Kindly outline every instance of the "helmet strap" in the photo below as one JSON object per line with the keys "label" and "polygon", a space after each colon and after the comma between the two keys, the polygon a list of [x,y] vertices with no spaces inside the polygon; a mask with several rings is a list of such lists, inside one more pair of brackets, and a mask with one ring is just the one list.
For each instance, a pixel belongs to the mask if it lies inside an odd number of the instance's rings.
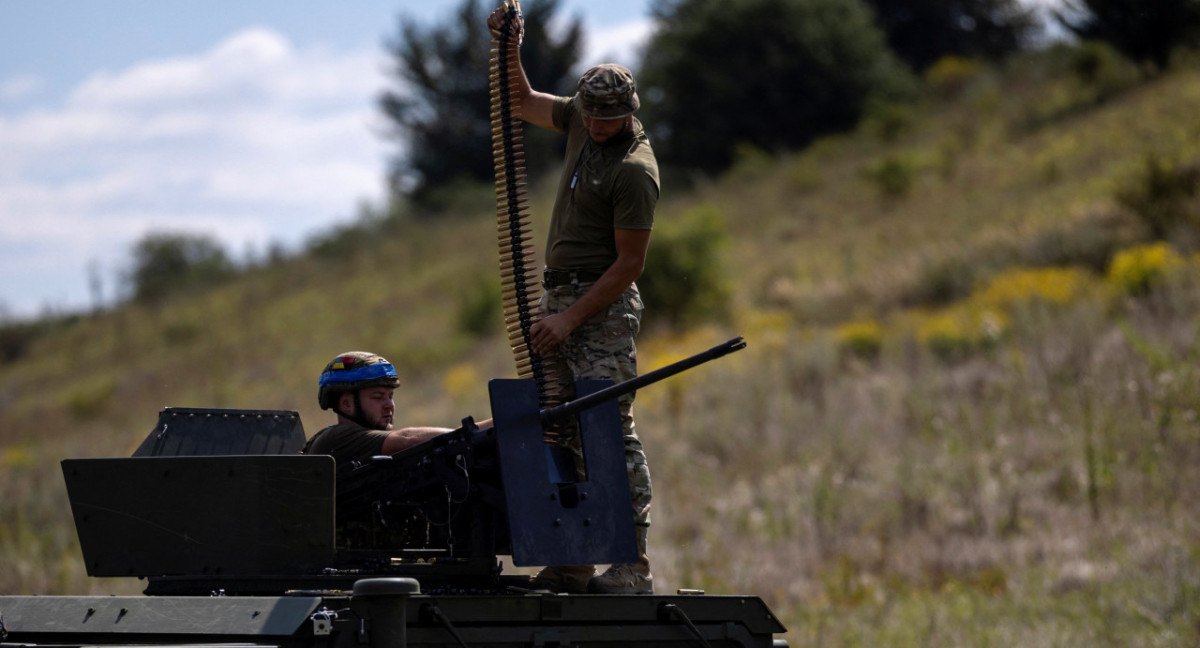
{"label": "helmet strap", "polygon": [[365,428],[371,429],[375,429],[367,420],[360,399],[360,391],[353,391],[354,410],[354,414],[348,414],[340,409],[340,398],[338,402],[339,406],[336,410],[339,415]]}

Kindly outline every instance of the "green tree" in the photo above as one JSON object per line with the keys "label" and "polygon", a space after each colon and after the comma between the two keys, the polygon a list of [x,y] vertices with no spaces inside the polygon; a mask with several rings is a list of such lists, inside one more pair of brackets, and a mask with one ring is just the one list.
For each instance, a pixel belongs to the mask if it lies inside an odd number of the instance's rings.
{"label": "green tree", "polygon": [[1153,64],[1160,71],[1168,66],[1172,52],[1179,46],[1194,46],[1200,43],[1200,0],[1063,0],[1063,9],[1052,12],[1058,22],[1082,39],[1106,41],[1134,61]]}
{"label": "green tree", "polygon": [[171,294],[216,284],[233,276],[235,270],[224,249],[210,236],[185,233],[153,232],[144,236],[133,247],[131,264],[124,277],[127,290],[135,301],[143,303],[158,303]]}
{"label": "green tree", "polygon": [[[422,205],[436,199],[438,189],[447,190],[464,181],[491,181],[494,176],[492,155],[489,76],[491,37],[485,26],[486,10],[480,0],[465,0],[446,24],[430,27],[401,16],[398,35],[386,45],[394,64],[391,74],[397,84],[382,95],[378,104],[392,126],[391,136],[403,149],[390,161],[389,176],[393,188]],[[582,45],[582,26],[578,19],[569,22],[559,37],[551,34],[548,28],[555,23],[560,0],[532,0],[522,5],[526,30],[521,55],[532,86],[547,92],[569,92],[571,70],[578,60]],[[523,142],[530,177],[558,160],[558,138],[528,128]]]}
{"label": "green tree", "polygon": [[1014,0],[865,0],[872,8],[892,50],[915,70],[921,72],[944,56],[953,55],[968,58],[984,58],[998,60],[1022,48],[1028,41],[1038,23],[1033,10]]}
{"label": "green tree", "polygon": [[853,127],[871,104],[903,99],[914,88],[912,76],[889,51],[868,7],[858,0],[657,0],[651,10],[658,25],[645,52],[639,82],[645,106],[645,120],[660,159],[668,164],[710,172],[721,171],[731,163],[738,145],[749,145],[770,152],[801,148],[820,136]]}

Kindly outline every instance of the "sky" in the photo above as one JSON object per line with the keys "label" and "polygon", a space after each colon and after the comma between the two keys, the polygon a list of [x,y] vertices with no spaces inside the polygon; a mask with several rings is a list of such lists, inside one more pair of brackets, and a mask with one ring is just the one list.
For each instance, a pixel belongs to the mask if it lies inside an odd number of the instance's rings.
{"label": "sky", "polygon": [[[399,147],[382,136],[387,131],[374,102],[384,89],[396,87],[388,77],[384,43],[396,34],[401,14],[430,25],[447,23],[460,2],[400,0],[272,0],[187,2],[159,0],[0,0],[0,321],[88,309],[114,300],[134,243],[150,232],[194,233],[214,237],[236,261],[261,255],[275,244],[294,251],[312,237],[356,218],[360,204],[383,204],[386,161]],[[647,0],[563,0],[560,16],[582,18],[589,41],[583,64],[609,59],[632,64],[631,49],[648,34]]]}
{"label": "sky", "polygon": [[[357,218],[359,206],[384,204],[386,160],[398,152],[374,103],[383,89],[396,87],[388,77],[384,43],[395,34],[401,14],[432,26],[450,21],[459,0],[205,0],[0,0],[0,321],[91,309],[115,301],[135,243],[150,232],[201,234],[217,239],[235,261],[262,256],[274,245],[295,251],[310,239]],[[637,48],[649,33],[649,0],[562,0],[561,16],[582,18],[588,40],[582,66],[610,60],[635,65]],[[1042,5],[1057,0],[1023,0]]]}

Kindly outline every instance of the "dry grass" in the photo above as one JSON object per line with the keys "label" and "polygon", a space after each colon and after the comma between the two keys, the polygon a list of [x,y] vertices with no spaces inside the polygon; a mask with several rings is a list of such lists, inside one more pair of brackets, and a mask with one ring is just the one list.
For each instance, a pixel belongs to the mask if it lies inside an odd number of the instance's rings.
{"label": "dry grass", "polygon": [[[1006,299],[1002,333],[985,344],[968,339],[959,353],[940,353],[921,338],[914,323],[965,302],[988,279],[1016,269],[1071,265],[1100,285],[1096,269],[1112,249],[1142,242],[1145,234],[1114,205],[1114,186],[1140,168],[1147,150],[1182,159],[1200,158],[1200,73],[1187,69],[1082,108],[1052,91],[1071,82],[1020,68],[989,74],[955,103],[933,104],[898,137],[882,143],[868,131],[832,139],[780,161],[751,156],[725,177],[662,204],[663,220],[704,203],[723,212],[733,244],[727,261],[739,285],[726,325],[699,325],[681,334],[650,326],[639,342],[644,370],[741,334],[749,349],[642,391],[635,408],[656,484],[650,551],[660,592],[685,587],[762,595],[788,626],[791,645],[959,646],[1196,645],[1200,642],[1200,363],[1200,294],[1194,265],[1137,299],[1098,290],[1070,291],[1070,299]],[[78,321],[35,341],[27,361],[0,365],[0,586],[4,593],[114,593],[140,590],[138,582],[85,578],[57,465],[64,456],[128,456],[166,405],[297,409],[311,434],[329,418],[315,407],[315,373],[333,354],[353,348],[373,349],[395,360],[404,375],[397,409],[408,424],[455,424],[463,415],[488,416],[485,379],[513,375],[500,333],[471,337],[457,325],[463,286],[495,272],[490,204],[474,215],[405,226],[338,260],[293,260],[157,309],[128,308]],[[912,184],[904,194],[883,195],[868,169],[884,158],[909,167]],[[878,352],[856,356],[839,343],[838,325],[876,322]],[[535,192],[534,211],[547,212],[548,196]]]}
{"label": "dry grass", "polygon": [[[829,366],[830,349],[816,349],[786,330],[776,348],[761,344],[740,364],[700,370],[718,374],[688,388],[680,403],[648,398],[640,414],[657,484],[656,576],[670,587],[698,587],[714,592],[760,592],[789,623],[794,645],[1147,645],[1193,645],[1200,636],[1200,495],[1200,434],[1197,430],[1197,295],[1194,285],[1168,298],[1193,304],[1164,318],[1157,305],[1130,304],[1117,327],[1096,304],[1079,304],[1057,313],[1031,313],[1016,324],[1011,344],[950,367],[920,348],[894,348],[869,369]],[[1175,361],[1163,366],[1138,347],[1149,340]]]}

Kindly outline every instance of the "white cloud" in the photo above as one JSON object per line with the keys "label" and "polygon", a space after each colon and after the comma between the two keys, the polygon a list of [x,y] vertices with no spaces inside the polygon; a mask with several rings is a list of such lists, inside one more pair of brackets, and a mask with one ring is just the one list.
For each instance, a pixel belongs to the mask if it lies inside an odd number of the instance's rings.
{"label": "white cloud", "polygon": [[[77,86],[61,104],[0,113],[0,259],[0,274],[9,279],[0,288],[0,305],[20,315],[31,315],[48,302],[60,308],[87,305],[87,267],[94,262],[110,271],[126,260],[131,244],[151,229],[202,232],[219,238],[233,254],[274,241],[295,244],[338,219],[349,217],[359,201],[382,199],[384,161],[391,145],[379,139],[374,98],[384,85],[382,53],[374,49],[338,51],[318,47],[298,49],[276,31],[258,28],[242,30],[200,54],[142,62],[122,70],[97,72]],[[0,83],[0,95],[28,96],[38,89],[33,79],[14,78]]]}
{"label": "white cloud", "polygon": [[41,92],[45,87],[44,80],[34,75],[24,74],[0,81],[0,101],[9,102],[14,102],[34,96]]}
{"label": "white cloud", "polygon": [[585,69],[600,63],[613,62],[635,69],[640,61],[642,50],[653,29],[653,24],[648,18],[624,23],[589,33],[581,63]]}
{"label": "white cloud", "polygon": [[287,41],[280,34],[264,29],[249,29],[234,35],[201,56],[175,58],[139,64],[115,75],[104,72],[94,75],[72,93],[71,103],[83,106],[103,106],[136,110],[169,105],[175,102],[191,103],[216,99],[234,102],[261,99],[272,82],[271,75],[286,72],[298,59]]}

